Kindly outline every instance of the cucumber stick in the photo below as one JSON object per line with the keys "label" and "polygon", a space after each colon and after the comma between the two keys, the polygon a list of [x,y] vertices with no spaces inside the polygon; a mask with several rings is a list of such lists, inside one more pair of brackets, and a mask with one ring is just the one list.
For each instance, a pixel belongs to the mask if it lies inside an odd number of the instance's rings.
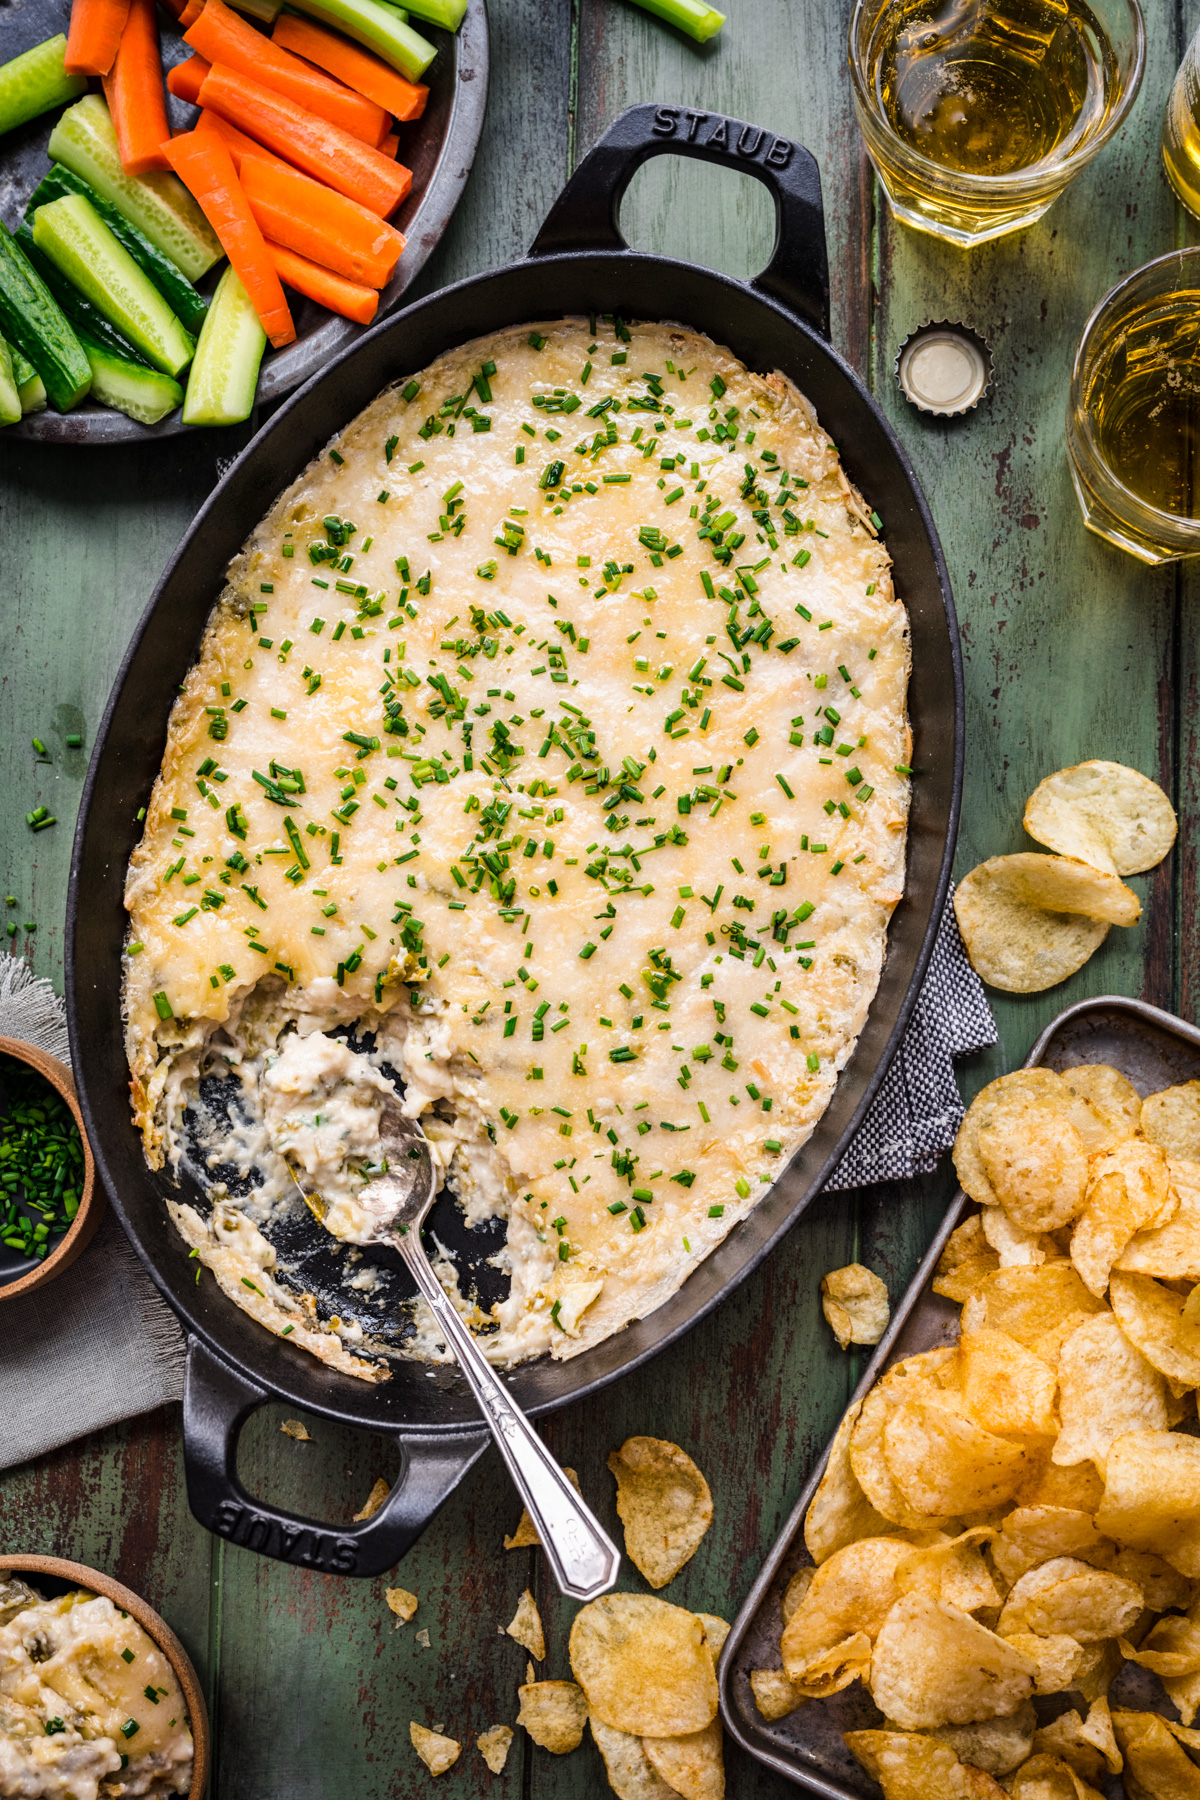
{"label": "cucumber stick", "polygon": [[196,201],[173,173],[156,172],[140,177],[125,174],[108,106],[99,95],[88,95],[66,110],[55,126],[48,146],[50,158],[72,170],[114,206],[195,283],[223,254],[219,243]]}
{"label": "cucumber stick", "polygon": [[93,340],[83,331],[81,340],[92,369],[92,397],[144,424],[155,424],[181,404],[183,388],[168,375],[116,355],[105,345]]}
{"label": "cucumber stick", "polygon": [[85,332],[92,340],[107,346],[113,354],[137,362],[145,360],[97,308],[36,246],[29,225],[23,224],[16,233],[16,241],[29,263],[45,284],[75,333],[81,339]]}
{"label": "cucumber stick", "polygon": [[87,90],[87,77],[67,74],[64,67],[66,36],[60,33],[0,66],[0,134],[5,133],[55,107],[75,98]]}
{"label": "cucumber stick", "polygon": [[169,257],[165,256],[145,235],[83,179],[62,165],[53,165],[34,192],[26,208],[27,221],[39,206],[73,193],[82,193],[108,227],[154,284],[189,332],[198,334],[206,313],[206,302]]}
{"label": "cucumber stick", "polygon": [[7,230],[0,223],[0,330],[9,344],[17,347],[43,380],[51,402],[59,411],[68,411],[83,399],[91,387],[91,370],[81,344],[43,279],[22,253]]}
{"label": "cucumber stick", "polygon": [[48,401],[44,383],[32,366],[15,346],[9,346],[12,357],[14,377],[24,414],[45,410]]}
{"label": "cucumber stick", "polygon": [[238,423],[248,418],[254,404],[259,368],[266,343],[266,334],[236,272],[229,266],[222,275],[203,326],[189,378],[182,416],[185,424],[216,426]]}
{"label": "cucumber stick", "polygon": [[[338,29],[375,52],[410,81],[419,82],[436,54],[436,48],[399,17],[397,10],[376,0],[289,0],[294,8]],[[56,155],[52,139],[50,154]]]}
{"label": "cucumber stick", "polygon": [[11,352],[5,340],[0,335],[0,426],[17,423],[24,414],[15,377]]}
{"label": "cucumber stick", "polygon": [[153,365],[169,375],[176,375],[192,360],[195,344],[152,283],[82,195],[71,195],[38,208],[33,215],[32,232],[35,245]]}

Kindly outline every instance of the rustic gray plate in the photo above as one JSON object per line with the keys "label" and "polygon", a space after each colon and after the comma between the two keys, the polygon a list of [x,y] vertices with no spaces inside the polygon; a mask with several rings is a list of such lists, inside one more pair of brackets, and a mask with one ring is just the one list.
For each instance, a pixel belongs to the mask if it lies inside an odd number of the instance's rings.
{"label": "rustic gray plate", "polygon": [[[378,320],[395,307],[429,257],[457,206],[474,158],[482,126],[488,89],[488,29],[486,0],[470,0],[459,34],[453,35],[422,25],[421,32],[438,44],[438,54],[426,78],[431,91],[423,118],[400,127],[398,159],[413,171],[412,191],[391,220],[408,240],[391,282],[382,292]],[[322,368],[366,329],[295,295],[292,311],[298,333],[295,343],[264,356],[258,390],[259,403],[278,400]],[[111,409],[86,403],[65,416],[51,410],[32,415],[8,429],[7,435],[61,443],[105,444],[172,435],[188,429],[177,412],[148,428]],[[28,199],[49,166],[46,148],[57,110],[6,136],[0,143],[0,219],[12,230],[18,225]],[[17,0],[0,8],[0,59],[5,61],[68,27],[71,0]],[[164,65],[169,68],[190,55],[175,25],[159,10]],[[173,127],[183,129],[197,116],[196,109],[168,96],[169,113]],[[215,285],[212,276],[201,287]]]}
{"label": "rustic gray plate", "polygon": [[[749,1681],[750,1670],[780,1667],[781,1599],[791,1575],[812,1563],[803,1539],[803,1520],[829,1456],[826,1446],[733,1626],[720,1663],[721,1708],[728,1731],[752,1756],[827,1800],[877,1800],[881,1790],[846,1750],[842,1733],[884,1724],[883,1716],[860,1683],[769,1724],[758,1712]],[[1142,1095],[1200,1077],[1200,1029],[1143,1002],[1110,995],[1081,1003],[1060,1014],[1038,1038],[1024,1064],[1059,1070],[1082,1063],[1107,1063],[1122,1071]],[[976,1205],[958,1193],[851,1399],[860,1399],[893,1361],[956,1341],[960,1306],[933,1293],[929,1283],[949,1235]],[[1109,1691],[1120,1704],[1177,1715],[1156,1677],[1127,1664]],[[1034,1701],[1043,1724],[1072,1704],[1064,1695]],[[1103,1786],[1112,1797],[1125,1793],[1119,1776]]]}

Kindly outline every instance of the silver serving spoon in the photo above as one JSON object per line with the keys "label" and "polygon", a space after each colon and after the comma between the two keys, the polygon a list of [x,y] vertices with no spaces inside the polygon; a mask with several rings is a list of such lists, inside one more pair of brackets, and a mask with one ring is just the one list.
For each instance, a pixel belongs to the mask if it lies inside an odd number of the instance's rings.
{"label": "silver serving spoon", "polygon": [[[380,1142],[385,1169],[356,1194],[354,1207],[368,1216],[355,1222],[352,1242],[388,1244],[400,1253],[472,1390],[539,1535],[562,1593],[587,1602],[614,1587],[621,1554],[570,1484],[481,1351],[433,1271],[420,1232],[439,1187],[428,1141],[417,1122],[404,1116],[397,1105],[386,1101],[380,1116]],[[324,1223],[327,1210],[317,1196],[305,1193],[306,1202]],[[351,1232],[343,1225],[336,1235],[349,1238]]]}

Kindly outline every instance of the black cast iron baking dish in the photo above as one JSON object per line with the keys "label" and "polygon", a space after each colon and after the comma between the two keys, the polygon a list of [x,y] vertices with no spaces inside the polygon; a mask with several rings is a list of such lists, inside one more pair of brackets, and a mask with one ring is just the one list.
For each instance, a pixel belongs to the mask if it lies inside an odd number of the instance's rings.
{"label": "black cast iron baking dish", "polygon": [[[159,768],[171,702],[193,657],[228,562],[276,496],[335,433],[396,378],[420,370],[448,348],[515,323],[594,311],[687,323],[730,347],[752,370],[785,372],[807,394],[885,527],[898,587],[912,618],[914,782],[906,892],[892,919],[885,971],[867,1025],[824,1118],[751,1215],[663,1307],[574,1360],[527,1364],[510,1376],[514,1397],[533,1414],[579,1399],[644,1362],[707,1314],[765,1257],[817,1193],[881,1081],[917,994],[944,904],[959,815],[963,747],[961,662],[951,591],[937,536],[915,475],[876,404],[828,342],[827,269],[819,171],[804,148],[743,122],[645,104],[618,117],[567,184],[526,260],[451,287],[387,320],[295,395],[243,452],[197,517],[161,581],[124,660],[93,754],[73,851],[68,917],[68,1012],[75,1072],[98,1167],[129,1236],[190,1337],[183,1427],[190,1502],[207,1527],[279,1558],[363,1576],[386,1570],[407,1549],[488,1441],[458,1371],[394,1362],[391,1381],[371,1387],[331,1371],[256,1325],[196,1273],[163,1205],[174,1184],[147,1169],[130,1119],[120,1013],[123,875],[140,831],[136,818]],[[386,1505],[369,1523],[328,1529],[251,1500],[235,1478],[236,1437],[248,1413],[272,1396],[398,1439],[405,1468]],[[634,172],[648,157],[667,151],[736,167],[764,182],[776,202],[777,240],[769,267],[750,285],[673,259],[629,251],[617,227],[619,203]]]}

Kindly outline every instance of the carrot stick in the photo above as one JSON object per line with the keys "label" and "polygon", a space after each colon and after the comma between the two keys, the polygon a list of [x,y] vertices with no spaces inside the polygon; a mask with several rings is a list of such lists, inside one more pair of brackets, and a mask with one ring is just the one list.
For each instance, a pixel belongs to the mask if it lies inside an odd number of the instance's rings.
{"label": "carrot stick", "polygon": [[282,281],[295,290],[330,310],[363,325],[371,323],[378,309],[379,295],[372,289],[349,281],[287,248],[267,240],[267,249]]}
{"label": "carrot stick", "polygon": [[129,0],[72,0],[71,18],[63,66],[68,74],[106,75],[113,66],[129,9]]}
{"label": "carrot stick", "polygon": [[304,58],[380,105],[402,123],[419,118],[424,111],[429,91],[428,86],[411,83],[376,56],[308,19],[282,13],[277,20],[272,35],[274,42]]}
{"label": "carrot stick", "polygon": [[198,19],[203,9],[204,0],[188,0],[179,14],[179,26],[185,31]]}
{"label": "carrot stick", "polygon": [[398,155],[399,141],[399,135],[395,131],[384,138],[378,148],[382,154],[394,159]]}
{"label": "carrot stick", "polygon": [[166,83],[169,92],[188,103],[198,105],[201,86],[211,66],[202,58],[194,54],[186,61],[173,67],[167,74]]}
{"label": "carrot stick", "polygon": [[254,306],[271,343],[278,348],[294,340],[295,330],[280,281],[239,181],[228,148],[214,136],[198,138],[194,132],[167,141],[163,146],[170,165],[194,196],[212,226]]}
{"label": "carrot stick", "polygon": [[392,212],[411,188],[411,171],[327,121],[308,113],[289,99],[220,64],[214,64],[201,89],[201,105],[214,111],[307,173],[383,218]]}
{"label": "carrot stick", "polygon": [[165,105],[155,0],[130,0],[128,15],[111,73],[103,78],[104,91],[116,133],[121,162],[126,174],[137,176],[169,167],[160,145],[170,134]]}
{"label": "carrot stick", "polygon": [[204,111],[196,128],[197,137],[217,133],[224,139],[232,157],[248,201],[265,237],[360,285],[376,288],[386,285],[406,244],[403,235],[360,205],[294,169],[215,114]]}
{"label": "carrot stick", "polygon": [[319,71],[273,42],[219,0],[207,0],[202,13],[186,33],[185,41],[211,64],[217,63],[257,82],[374,147],[388,132],[390,122],[383,108]]}

